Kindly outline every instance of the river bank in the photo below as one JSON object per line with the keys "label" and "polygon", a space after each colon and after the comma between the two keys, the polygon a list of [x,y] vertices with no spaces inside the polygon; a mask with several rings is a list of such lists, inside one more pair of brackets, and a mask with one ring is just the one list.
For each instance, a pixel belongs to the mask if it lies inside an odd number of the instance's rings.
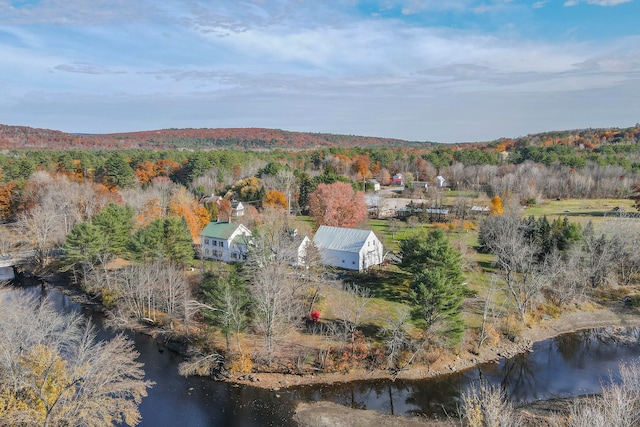
{"label": "river bank", "polygon": [[[640,311],[634,308],[627,307],[621,302],[613,302],[603,306],[591,307],[587,310],[578,310],[564,313],[557,318],[544,319],[532,327],[523,329],[515,341],[504,340],[495,345],[484,345],[477,354],[466,352],[442,357],[430,366],[411,366],[399,373],[397,378],[411,380],[431,378],[471,368],[479,364],[495,362],[513,357],[518,354],[531,351],[533,344],[564,334],[582,330],[606,327],[640,327]],[[319,373],[311,375],[298,375],[274,373],[255,373],[248,375],[232,376],[223,380],[230,382],[274,390],[303,385],[344,383],[354,381],[380,379],[387,379],[391,377],[388,371],[382,370],[373,371],[362,369],[354,369],[346,373]]]}
{"label": "river bank", "polygon": [[[451,354],[443,356],[429,366],[419,365],[410,366],[397,374],[397,378],[411,380],[431,378],[468,369],[480,364],[494,362],[530,351],[534,343],[576,331],[605,327],[640,327],[640,310],[625,306],[621,301],[563,313],[557,318],[545,318],[531,327],[523,328],[515,341],[503,340],[494,345],[485,345],[476,353],[462,351],[455,355]],[[352,369],[348,372],[318,373],[305,375],[277,373],[255,373],[240,375],[230,375],[219,379],[230,383],[248,385],[274,391],[302,385],[345,383],[355,381],[392,378],[387,370]],[[91,298],[75,286],[71,285],[59,275],[52,275],[41,278],[48,284],[89,310],[104,312],[105,308],[97,301]],[[175,338],[175,333],[167,335],[168,331],[148,325],[139,325],[132,329],[150,336],[164,346],[184,355],[188,351],[186,341],[177,339],[174,345],[166,338],[170,335]]]}

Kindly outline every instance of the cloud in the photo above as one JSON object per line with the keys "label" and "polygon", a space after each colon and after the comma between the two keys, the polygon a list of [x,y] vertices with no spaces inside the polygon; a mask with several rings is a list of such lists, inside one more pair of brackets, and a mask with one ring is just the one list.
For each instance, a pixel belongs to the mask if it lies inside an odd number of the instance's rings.
{"label": "cloud", "polygon": [[543,8],[550,0],[540,0],[542,1],[538,1],[533,4],[532,7],[535,9]]}
{"label": "cloud", "polygon": [[91,74],[95,75],[106,74],[124,74],[124,71],[114,71],[104,67],[88,63],[76,62],[69,64],[61,64],[54,67],[56,70],[74,73]]}
{"label": "cloud", "polygon": [[39,24],[72,25],[84,25],[126,22],[130,23],[147,21],[160,16],[167,16],[152,1],[146,0],[129,1],[125,0],[45,0],[25,3],[12,1],[0,1],[0,24]]}
{"label": "cloud", "polygon": [[564,3],[565,7],[575,6],[581,3],[586,3],[591,5],[604,6],[614,6],[626,3],[632,2],[634,0],[569,0]]}

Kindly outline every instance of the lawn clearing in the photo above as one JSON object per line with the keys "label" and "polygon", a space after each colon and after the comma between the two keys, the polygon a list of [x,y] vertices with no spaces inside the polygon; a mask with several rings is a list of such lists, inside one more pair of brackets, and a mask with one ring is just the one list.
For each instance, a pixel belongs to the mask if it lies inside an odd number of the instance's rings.
{"label": "lawn clearing", "polygon": [[[638,213],[634,206],[634,202],[629,199],[563,199],[561,200],[551,200],[541,204],[525,208],[521,211],[523,216],[527,216],[531,215],[538,217],[546,215],[550,222],[557,218],[562,218],[567,217],[572,222],[577,222],[584,225],[591,221],[597,226],[609,218],[618,218],[622,214],[632,215]],[[620,208],[623,211],[617,212]]]}

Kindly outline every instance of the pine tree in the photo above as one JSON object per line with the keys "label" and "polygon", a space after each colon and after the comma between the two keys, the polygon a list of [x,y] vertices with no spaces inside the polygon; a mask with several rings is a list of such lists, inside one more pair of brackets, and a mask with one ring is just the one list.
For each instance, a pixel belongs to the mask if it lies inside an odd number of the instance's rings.
{"label": "pine tree", "polygon": [[451,247],[443,231],[439,229],[434,229],[425,236],[421,234],[417,234],[401,242],[402,258],[401,267],[414,274],[410,287],[410,298],[412,305],[412,316],[421,323],[424,331],[433,331],[437,329],[451,345],[458,345],[463,331],[463,321],[461,317],[462,303],[466,290],[462,273],[460,253]]}
{"label": "pine tree", "polygon": [[121,255],[125,252],[129,241],[133,226],[133,219],[135,212],[130,206],[124,205],[118,205],[114,203],[110,203],[107,207],[98,213],[93,219],[92,224],[97,227],[104,235],[107,241],[107,248],[115,255]]}
{"label": "pine tree", "polygon": [[139,260],[153,260],[161,258],[174,262],[177,265],[184,266],[188,261],[193,259],[194,255],[193,243],[188,225],[184,218],[172,217],[167,217],[163,219],[157,219],[153,221],[147,226],[137,231],[132,238],[128,246],[132,257]]}
{"label": "pine tree", "polygon": [[410,297],[413,303],[412,312],[412,317],[422,323],[423,329],[430,330],[437,325],[441,325],[440,331],[451,345],[458,345],[463,332],[463,321],[461,315],[461,306],[464,296],[464,289],[462,285],[454,286],[441,269],[437,268],[418,273],[411,284]]}

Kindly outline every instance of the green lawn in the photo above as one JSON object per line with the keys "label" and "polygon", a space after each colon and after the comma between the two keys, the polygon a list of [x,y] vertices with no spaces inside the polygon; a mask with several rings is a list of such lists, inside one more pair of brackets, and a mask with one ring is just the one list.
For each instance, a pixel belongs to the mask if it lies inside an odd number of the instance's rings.
{"label": "green lawn", "polygon": [[620,215],[613,211],[614,208],[621,208],[627,213],[638,213],[634,206],[634,202],[629,199],[565,199],[561,200],[551,200],[544,203],[523,209],[523,216],[533,215],[537,217],[546,215],[550,221],[559,217],[568,217],[570,221],[585,224],[590,220],[595,224],[600,224],[608,218],[616,218]]}
{"label": "green lawn", "polygon": [[[345,273],[346,281],[370,288],[372,298],[367,308],[368,316],[367,336],[376,336],[389,317],[400,310],[409,308],[408,301],[408,285],[410,276],[396,266],[390,265],[365,273]],[[465,270],[465,278],[470,289],[476,292],[479,298],[474,300],[469,300],[470,305],[465,308],[465,318],[469,326],[480,326],[482,309],[479,305],[487,293],[493,276],[497,271],[493,264],[494,256],[477,252],[478,246],[478,225],[475,229],[458,231],[445,230],[453,246],[463,251]],[[620,208],[630,215],[638,213],[630,199],[566,199],[564,200],[551,200],[522,210],[522,217],[531,215],[538,217],[545,215],[551,221],[557,218],[568,217],[570,221],[585,224],[592,220],[595,226],[600,226],[607,221],[619,218],[620,214],[615,212],[613,208]],[[385,246],[385,250],[399,252],[399,243],[410,235],[414,231],[408,227],[406,222],[399,222],[400,226],[392,235],[389,220],[379,219],[369,219],[365,228],[373,230]],[[510,304],[508,298],[502,292],[496,292],[492,297],[498,305],[507,309]],[[422,224],[415,230],[428,230],[432,224]],[[634,225],[640,226],[640,219],[630,218]],[[331,297],[339,299],[339,292]],[[297,217],[305,222],[310,219]]]}

